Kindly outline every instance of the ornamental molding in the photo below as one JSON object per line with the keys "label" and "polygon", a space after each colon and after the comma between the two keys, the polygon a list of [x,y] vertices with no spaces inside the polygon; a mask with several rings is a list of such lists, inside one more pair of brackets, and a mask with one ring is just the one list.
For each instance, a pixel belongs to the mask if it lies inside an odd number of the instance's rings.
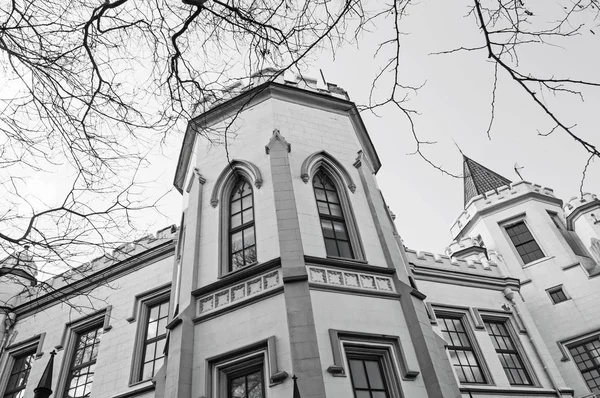
{"label": "ornamental molding", "polygon": [[228,164],[220,174],[216,181],[212,191],[210,203],[212,207],[216,207],[219,203],[219,199],[225,186],[227,181],[233,176],[237,174],[240,174],[247,178],[257,189],[261,188],[263,181],[262,175],[258,167],[249,161],[234,159]]}
{"label": "ornamental molding", "polygon": [[351,271],[345,271],[320,267],[309,266],[309,280],[311,283],[341,287],[372,292],[396,293],[395,287],[392,278],[387,276],[383,276]]}
{"label": "ornamental molding", "polygon": [[323,149],[322,151],[318,151],[308,156],[303,162],[301,168],[301,178],[306,185],[310,181],[311,176],[315,174],[319,167],[325,166],[340,177],[353,194],[356,190],[356,185],[346,168],[333,156]]}
{"label": "ornamental molding", "polygon": [[197,299],[197,316],[202,316],[254,298],[269,293],[282,285],[282,279],[280,274],[280,270],[274,270],[255,276],[212,293],[201,297]]}

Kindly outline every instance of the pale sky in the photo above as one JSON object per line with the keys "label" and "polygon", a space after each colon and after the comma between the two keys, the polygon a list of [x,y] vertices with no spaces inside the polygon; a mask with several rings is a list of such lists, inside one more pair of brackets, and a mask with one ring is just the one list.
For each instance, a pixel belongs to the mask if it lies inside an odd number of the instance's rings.
{"label": "pale sky", "polygon": [[[406,105],[420,113],[415,119],[417,130],[423,139],[438,143],[423,149],[432,161],[455,174],[462,174],[462,159],[455,142],[467,156],[513,181],[518,180],[512,166],[518,161],[525,180],[553,188],[557,196],[565,200],[578,194],[583,168],[587,159],[585,151],[559,130],[547,137],[538,136],[538,131],[547,132],[553,127],[550,121],[505,73],[499,72],[495,120],[489,141],[486,132],[489,121],[493,79],[493,65],[487,61],[485,51],[436,56],[428,54],[458,47],[481,46],[483,40],[472,17],[466,17],[469,1],[426,0],[409,9],[409,16],[404,19],[402,29],[407,35],[402,36],[401,66],[402,82],[418,86],[426,83]],[[378,174],[378,181],[388,204],[397,217],[396,224],[406,245],[414,249],[442,253],[450,241],[449,227],[463,209],[463,189],[462,180],[443,175],[418,157],[406,155],[416,149],[407,123],[399,111],[389,108],[379,112],[380,118],[366,112],[362,116],[383,164]],[[358,47],[346,46],[338,51],[334,61],[329,53],[316,56],[305,74],[317,78],[321,69],[327,81],[346,89],[353,101],[360,105],[367,102],[372,80],[386,60],[382,57],[373,60],[375,46],[390,37],[391,31],[382,23],[363,36]],[[525,48],[519,64],[524,72],[531,71],[547,76],[599,80],[600,60],[597,50],[600,46],[600,28],[595,35],[585,28],[582,35],[543,49],[537,47]],[[583,102],[572,96],[546,97],[547,102],[567,124],[578,124],[574,131],[598,145],[597,116],[600,107],[600,90],[588,91]],[[184,130],[173,132],[168,145],[161,148],[147,160],[152,164],[143,170],[141,178],[147,181],[148,192],[162,193],[171,188]],[[162,216],[153,217],[149,229],[154,231],[170,224],[180,223],[181,197],[173,188],[161,205]],[[584,191],[600,193],[600,168],[597,160],[589,169]],[[37,182],[29,181],[30,188],[52,196],[58,190],[55,182],[41,176]],[[528,5],[535,15],[543,7],[551,7],[545,0],[530,0]]]}
{"label": "pale sky", "polygon": [[[538,136],[538,131],[547,132],[553,127],[549,120],[505,73],[499,73],[495,120],[489,140],[486,134],[490,116],[493,78],[493,65],[487,61],[485,51],[436,56],[428,54],[463,46],[480,46],[483,42],[472,17],[466,18],[468,1],[462,3],[434,0],[423,1],[411,9],[402,30],[410,33],[402,38],[401,58],[403,81],[413,85],[426,84],[407,105],[421,113],[415,118],[417,129],[423,139],[438,142],[424,150],[432,161],[455,174],[462,174],[462,158],[454,143],[469,157],[513,181],[519,180],[512,168],[517,161],[524,179],[554,189],[556,195],[565,201],[578,194],[583,168],[587,159],[586,152],[564,133],[558,131],[547,137]],[[463,181],[443,174],[416,156],[406,155],[416,149],[405,118],[392,108],[379,112],[380,118],[368,113],[362,115],[383,165],[378,174],[378,181],[388,204],[397,217],[396,224],[406,245],[413,249],[442,253],[450,241],[449,227],[463,209]],[[349,45],[338,51],[334,60],[326,53],[314,62],[315,67],[307,71],[308,76],[318,77],[321,68],[327,81],[343,87],[357,104],[366,104],[373,78],[385,60],[373,58],[375,45],[388,38],[391,32],[381,26],[362,37],[359,47]],[[547,76],[596,79],[600,64],[596,49],[600,48],[600,30],[596,36],[584,28],[584,34],[560,44],[564,47],[533,48],[520,59],[524,71],[535,71]],[[600,106],[600,90],[587,92],[584,103],[572,96],[545,99],[568,124],[577,124],[575,131],[598,145],[597,116]],[[179,134],[175,148],[165,148],[169,166],[159,168],[162,173],[157,183],[171,184],[181,138]],[[600,168],[596,160],[589,168],[583,191],[600,193]],[[180,209],[174,204],[161,208],[174,224],[178,222]],[[540,1],[530,2],[533,11],[546,5]],[[176,203],[178,194],[172,193],[171,200]]]}

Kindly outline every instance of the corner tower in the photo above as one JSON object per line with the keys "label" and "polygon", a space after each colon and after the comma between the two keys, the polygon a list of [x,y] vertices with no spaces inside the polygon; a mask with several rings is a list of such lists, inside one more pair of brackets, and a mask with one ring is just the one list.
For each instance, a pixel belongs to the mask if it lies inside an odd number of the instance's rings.
{"label": "corner tower", "polygon": [[520,293],[526,307],[537,327],[551,356],[548,367],[548,376],[561,380],[574,389],[577,397],[586,396],[591,392],[600,392],[600,377],[583,368],[579,351],[584,352],[591,343],[600,339],[600,307],[590,304],[600,300],[600,279],[594,277],[600,273],[596,251],[600,254],[599,230],[600,202],[595,196],[587,194],[580,198],[573,198],[563,207],[563,201],[556,197],[552,189],[524,181],[512,182],[465,156],[464,160],[465,178],[464,182],[465,208],[451,227],[452,242],[448,251],[451,256],[461,258],[485,257],[492,254],[502,260],[498,264],[505,276],[520,279]]}
{"label": "corner tower", "polygon": [[[447,358],[431,328],[423,301],[424,296],[410,285],[404,248],[397,244],[393,225],[374,176],[382,166],[354,103],[341,88],[304,77],[281,76],[275,71],[265,71],[252,77],[247,86],[233,87],[231,95],[191,121],[185,136],[174,183],[183,196],[184,210],[171,300],[178,313],[171,323],[166,371],[157,383],[168,397],[233,397],[232,388],[252,389],[252,397],[284,398],[292,396],[292,375],[296,376],[302,398],[348,397],[358,394],[393,397],[456,397],[460,395]],[[366,371],[373,372],[368,386],[357,380]],[[202,139],[216,132],[220,133],[211,141]]]}

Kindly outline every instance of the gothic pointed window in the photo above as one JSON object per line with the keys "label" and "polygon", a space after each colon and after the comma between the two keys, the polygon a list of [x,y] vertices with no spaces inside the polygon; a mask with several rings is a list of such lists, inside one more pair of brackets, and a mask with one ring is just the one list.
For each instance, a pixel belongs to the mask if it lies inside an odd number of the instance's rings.
{"label": "gothic pointed window", "polygon": [[355,258],[351,244],[346,221],[336,186],[326,173],[320,170],[313,176],[313,186],[318,209],[319,216],[327,254],[329,256],[349,258]]}
{"label": "gothic pointed window", "polygon": [[251,185],[244,178],[239,178],[232,191],[229,202],[229,271],[234,271],[257,262],[256,249],[254,213],[253,192]]}

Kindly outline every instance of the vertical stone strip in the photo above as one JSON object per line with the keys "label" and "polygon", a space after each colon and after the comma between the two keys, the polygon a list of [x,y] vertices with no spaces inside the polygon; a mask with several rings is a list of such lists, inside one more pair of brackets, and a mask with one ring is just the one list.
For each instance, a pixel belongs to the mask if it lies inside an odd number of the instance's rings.
{"label": "vertical stone strip", "polygon": [[168,355],[166,359],[166,372],[164,397],[181,398],[192,398],[192,390],[194,331],[194,325],[192,321],[195,315],[195,303],[192,299],[191,292],[196,288],[200,253],[202,194],[205,180],[195,168],[189,192],[190,198],[186,211],[185,226],[179,226],[185,229],[181,258],[175,260],[175,269],[171,298],[171,303],[178,306],[178,313],[169,325],[169,338]]}
{"label": "vertical stone strip", "polygon": [[304,257],[299,223],[289,159],[290,146],[276,129],[266,148],[267,152],[270,156],[270,164],[271,168],[281,261],[284,286],[284,290],[293,372],[298,378],[299,389],[303,398],[325,398],[325,388],[318,347],[317,336]]}
{"label": "vertical stone strip", "polygon": [[386,208],[373,176],[373,171],[368,162],[361,153],[355,164],[359,172],[361,180],[388,267],[396,270],[394,281],[396,289],[401,295],[400,301],[402,309],[416,354],[428,396],[432,398],[447,398],[462,397],[457,383],[454,377],[444,348],[440,349],[439,339],[433,331],[426,311],[424,301],[412,294],[413,289],[408,282],[408,265],[404,256],[394,237],[394,228],[388,216]]}

